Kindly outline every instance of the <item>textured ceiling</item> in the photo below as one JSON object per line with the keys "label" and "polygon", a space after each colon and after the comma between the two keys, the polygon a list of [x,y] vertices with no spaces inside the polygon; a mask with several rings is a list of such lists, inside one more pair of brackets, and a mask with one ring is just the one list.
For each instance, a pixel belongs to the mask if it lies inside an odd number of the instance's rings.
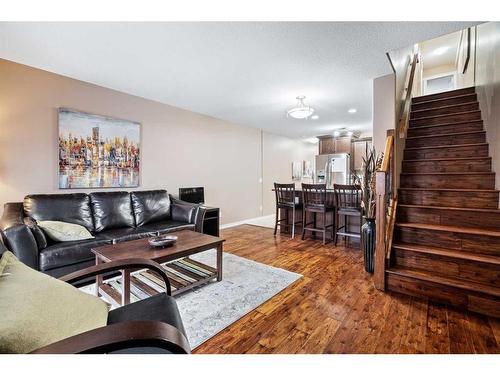
{"label": "textured ceiling", "polygon": [[[338,128],[344,127],[363,132],[371,132],[372,104],[372,79],[392,72],[385,53],[421,41],[462,29],[476,23],[469,22],[260,22],[170,23],[0,23],[0,57],[74,78],[201,113],[242,125],[256,127],[275,133],[300,138],[329,133]],[[316,120],[297,120],[286,117],[286,110],[295,105],[296,95],[307,95],[306,104],[314,107],[320,118]],[[357,113],[349,114],[346,110],[357,107]]]}

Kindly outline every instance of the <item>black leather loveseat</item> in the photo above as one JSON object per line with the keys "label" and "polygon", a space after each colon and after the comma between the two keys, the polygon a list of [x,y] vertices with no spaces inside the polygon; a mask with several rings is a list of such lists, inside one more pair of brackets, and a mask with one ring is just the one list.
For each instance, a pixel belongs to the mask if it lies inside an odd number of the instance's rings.
{"label": "black leather loveseat", "polygon": [[[0,228],[4,244],[10,250],[23,262],[33,268],[56,277],[59,277],[95,264],[95,259],[90,249],[108,244],[164,234],[176,230],[186,229],[200,231],[202,227],[202,206],[178,200],[169,195],[166,190],[153,190],[151,191],[78,193],[69,194],[27,195],[22,203],[6,203],[0,223]],[[35,223],[41,220],[62,221],[82,225],[90,231],[95,238],[86,240],[59,242],[52,242]]]}

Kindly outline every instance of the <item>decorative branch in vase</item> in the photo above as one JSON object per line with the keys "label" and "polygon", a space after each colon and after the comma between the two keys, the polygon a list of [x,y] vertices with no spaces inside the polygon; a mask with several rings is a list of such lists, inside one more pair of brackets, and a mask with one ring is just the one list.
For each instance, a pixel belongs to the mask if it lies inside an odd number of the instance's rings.
{"label": "decorative branch in vase", "polygon": [[364,252],[365,270],[373,274],[374,268],[375,232],[376,191],[375,193],[376,179],[376,171],[380,168],[384,154],[377,155],[375,149],[370,150],[366,149],[365,157],[363,157],[363,162],[361,174],[354,176],[354,182],[361,186],[362,196],[362,210],[365,222],[361,229],[361,242]]}

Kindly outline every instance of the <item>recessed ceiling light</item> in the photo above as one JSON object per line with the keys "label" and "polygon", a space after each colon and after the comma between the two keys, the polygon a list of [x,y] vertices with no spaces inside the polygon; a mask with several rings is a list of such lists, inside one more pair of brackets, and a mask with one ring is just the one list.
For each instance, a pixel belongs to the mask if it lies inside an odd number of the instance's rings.
{"label": "recessed ceiling light", "polygon": [[314,115],[310,117],[312,118],[311,119],[315,120],[319,119],[319,116],[318,115]]}
{"label": "recessed ceiling light", "polygon": [[444,46],[442,47],[437,48],[432,52],[436,55],[443,55],[449,48],[448,46]]}
{"label": "recessed ceiling light", "polygon": [[353,134],[353,132],[352,131],[348,131],[347,134],[350,138]]}
{"label": "recessed ceiling light", "polygon": [[349,111],[347,112],[352,114],[357,112],[357,109],[355,108],[351,108],[348,110]]}
{"label": "recessed ceiling light", "polygon": [[340,135],[340,131],[334,131],[334,133],[333,133],[335,137],[338,137]]}

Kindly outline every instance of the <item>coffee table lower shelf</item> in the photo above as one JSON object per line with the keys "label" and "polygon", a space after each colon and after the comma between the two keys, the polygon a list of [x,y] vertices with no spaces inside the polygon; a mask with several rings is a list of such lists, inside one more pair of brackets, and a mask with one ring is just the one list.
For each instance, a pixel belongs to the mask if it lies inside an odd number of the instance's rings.
{"label": "coffee table lower shelf", "polygon": [[[186,257],[169,263],[162,264],[167,274],[171,284],[172,294],[174,296],[217,279],[217,271],[215,268]],[[148,270],[140,270],[131,273],[130,278],[130,302],[134,302],[154,295],[165,291],[163,282],[155,273]],[[100,286],[99,293],[110,303],[116,307],[121,306],[122,296],[122,278],[119,277],[104,281]]]}

